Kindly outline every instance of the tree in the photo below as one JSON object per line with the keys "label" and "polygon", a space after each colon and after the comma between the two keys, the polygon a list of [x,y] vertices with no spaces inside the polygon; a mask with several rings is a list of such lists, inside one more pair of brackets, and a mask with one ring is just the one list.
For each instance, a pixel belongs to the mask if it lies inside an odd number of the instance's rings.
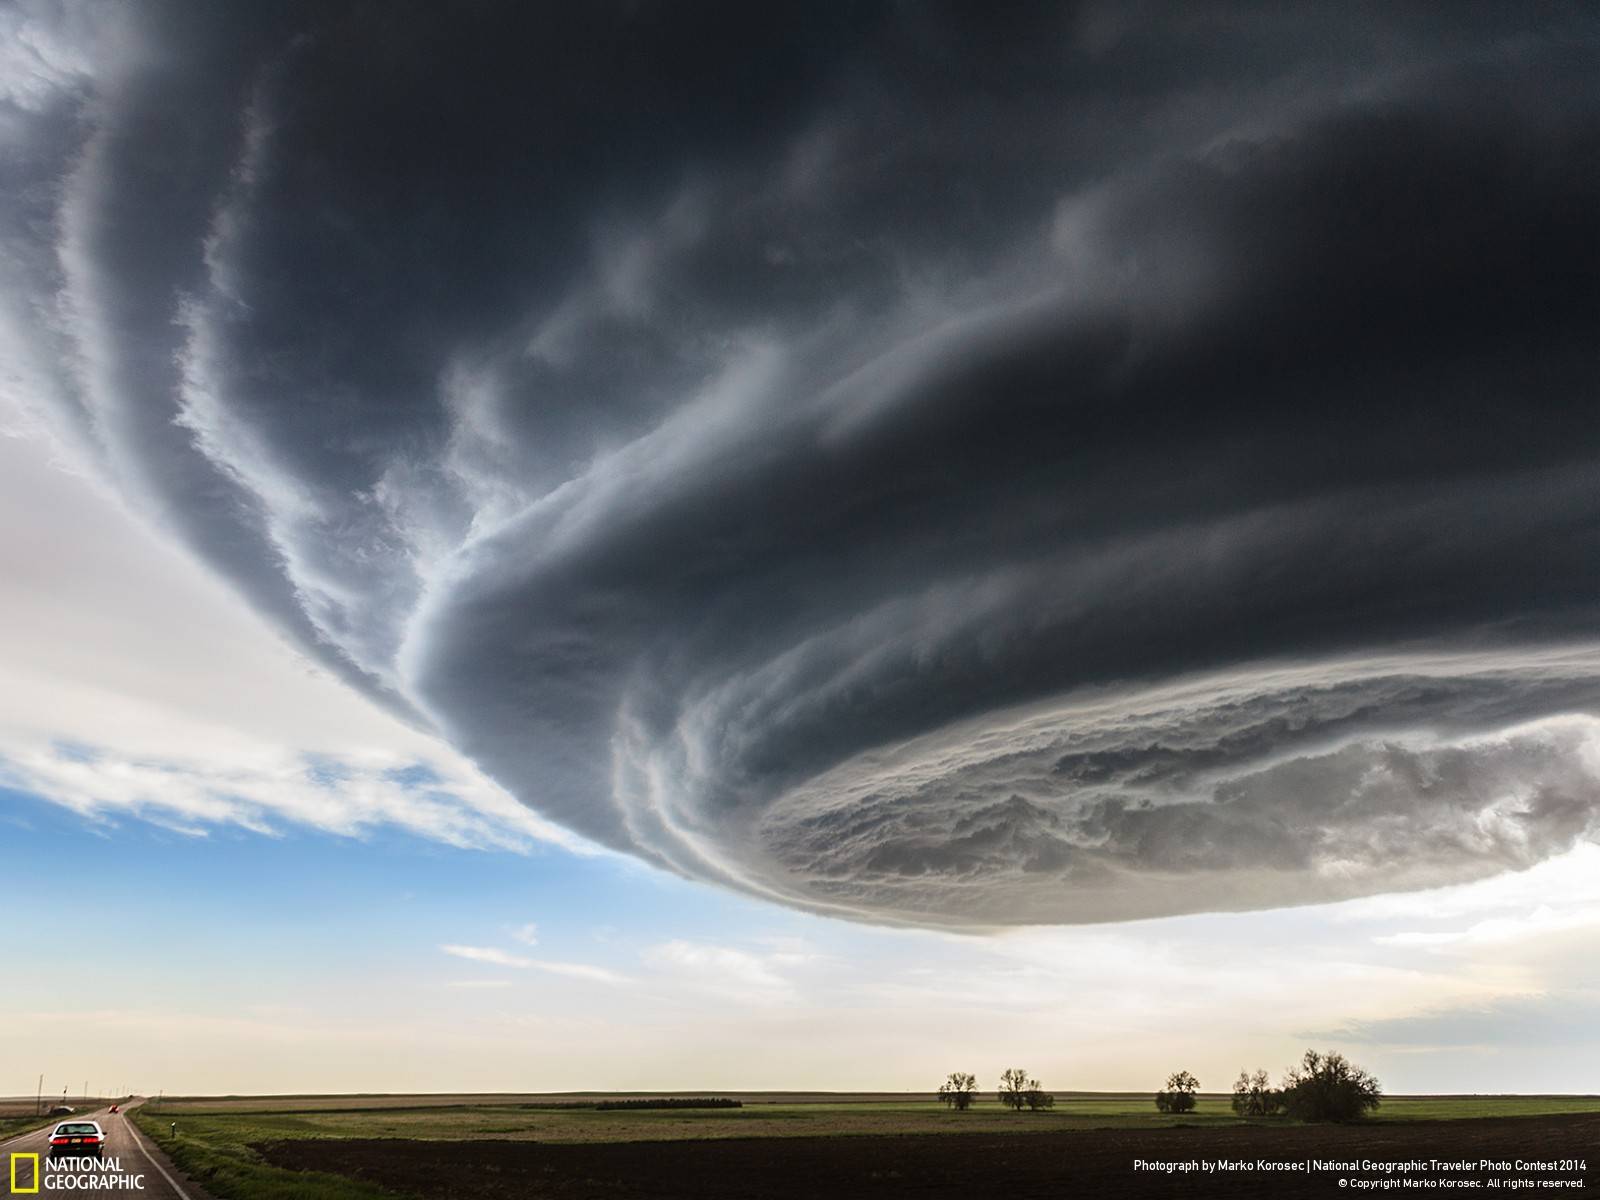
{"label": "tree", "polygon": [[1023,1094],[1024,1100],[1030,1110],[1035,1111],[1053,1108],[1054,1104],[1054,1094],[1044,1092],[1037,1079],[1029,1079]]}
{"label": "tree", "polygon": [[1283,1106],[1290,1116],[1307,1121],[1348,1121],[1360,1118],[1369,1110],[1380,1106],[1381,1089],[1378,1080],[1337,1053],[1321,1054],[1308,1048],[1299,1066],[1286,1073],[1282,1089]]}
{"label": "tree", "polygon": [[1232,1108],[1235,1113],[1244,1116],[1267,1116],[1275,1114],[1281,1106],[1281,1094],[1271,1087],[1269,1076],[1265,1070],[1258,1070],[1252,1075],[1243,1070],[1233,1088]]}
{"label": "tree", "polygon": [[1199,1086],[1198,1079],[1185,1070],[1171,1075],[1167,1081],[1165,1089],[1156,1094],[1155,1101],[1157,1108],[1164,1113],[1184,1113],[1192,1111],[1196,1104],[1195,1095]]}
{"label": "tree", "polygon": [[1019,1112],[1026,1102],[1026,1095],[1030,1082],[1026,1070],[1019,1068],[1011,1068],[1002,1072],[998,1097],[1002,1103]]}
{"label": "tree", "polygon": [[946,1106],[959,1111],[965,1111],[970,1107],[977,1092],[977,1081],[973,1074],[966,1072],[952,1072],[938,1090],[937,1096]]}

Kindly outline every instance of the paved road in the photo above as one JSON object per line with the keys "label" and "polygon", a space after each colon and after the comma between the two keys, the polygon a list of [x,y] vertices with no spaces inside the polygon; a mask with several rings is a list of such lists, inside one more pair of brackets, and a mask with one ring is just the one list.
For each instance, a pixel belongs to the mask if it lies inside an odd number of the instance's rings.
{"label": "paved road", "polygon": [[[93,1173],[141,1177],[142,1186],[75,1188],[43,1187],[38,1194],[42,1200],[48,1196],[138,1197],[142,1200],[210,1200],[209,1196],[192,1183],[182,1179],[172,1163],[141,1135],[124,1113],[112,1114],[104,1108],[93,1112],[81,1112],[60,1120],[95,1120],[106,1132],[103,1164],[115,1160],[121,1169],[113,1171],[106,1165]],[[62,1171],[45,1163],[49,1137],[55,1121],[44,1129],[0,1142],[0,1197],[11,1197],[10,1182],[13,1154],[38,1154],[46,1179],[53,1174],[87,1175],[88,1171]],[[16,1163],[18,1188],[27,1189],[34,1184],[31,1161],[25,1160]]]}

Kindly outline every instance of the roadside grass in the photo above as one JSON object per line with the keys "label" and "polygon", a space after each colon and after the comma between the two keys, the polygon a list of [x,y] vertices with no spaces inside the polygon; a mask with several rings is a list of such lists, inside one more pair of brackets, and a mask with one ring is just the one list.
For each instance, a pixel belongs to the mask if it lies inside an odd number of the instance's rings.
{"label": "roadside grass", "polygon": [[27,1116],[0,1116],[0,1141],[7,1140],[12,1137],[42,1127],[48,1122],[60,1119],[54,1118],[35,1117],[31,1114]]}
{"label": "roadside grass", "polygon": [[142,1105],[129,1114],[143,1133],[173,1160],[178,1167],[219,1200],[415,1200],[407,1194],[390,1191],[356,1179],[327,1173],[294,1171],[266,1164],[248,1142],[262,1139],[242,1136],[240,1130],[214,1126],[207,1128],[200,1122],[184,1121],[175,1140],[170,1133],[171,1114],[147,1111]]}
{"label": "roadside grass", "polygon": [[[758,1137],[819,1137],[1022,1132],[1288,1124],[1280,1118],[1246,1122],[1233,1113],[1226,1095],[1201,1094],[1195,1112],[1162,1115],[1148,1095],[1059,1094],[1054,1110],[1011,1112],[989,1098],[965,1113],[949,1111],[931,1099],[854,1101],[833,1098],[807,1103],[747,1102],[742,1109],[601,1111],[499,1103],[417,1107],[394,1104],[363,1109],[319,1107],[317,1098],[302,1099],[299,1111],[273,1105],[254,1112],[233,1106],[207,1113],[194,1101],[164,1109],[158,1118],[139,1112],[146,1121],[178,1121],[180,1133],[209,1143],[242,1145],[290,1139],[395,1138],[422,1140],[521,1140],[551,1143],[666,1141]],[[1385,1100],[1373,1119],[1381,1122],[1450,1120],[1459,1118],[1528,1116],[1600,1111],[1600,1097],[1463,1097],[1394,1097]]]}
{"label": "roadside grass", "polygon": [[[10,1102],[0,1105],[0,1141],[37,1129],[67,1118],[35,1115],[35,1101],[30,1099],[25,1102]],[[103,1107],[111,1101],[99,1100],[81,1100],[74,1098],[71,1102],[81,1115]],[[47,1099],[44,1106],[61,1101]]]}

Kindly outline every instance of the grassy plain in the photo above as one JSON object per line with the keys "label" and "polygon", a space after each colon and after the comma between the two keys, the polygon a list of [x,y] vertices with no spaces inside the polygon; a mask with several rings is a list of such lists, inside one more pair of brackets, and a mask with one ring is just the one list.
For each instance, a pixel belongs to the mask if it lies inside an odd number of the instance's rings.
{"label": "grassy plain", "polygon": [[247,1136],[245,1127],[196,1129],[186,1120],[175,1139],[170,1133],[174,1114],[142,1105],[131,1110],[131,1117],[145,1135],[155,1142],[182,1172],[219,1200],[414,1200],[406,1194],[340,1175],[310,1171],[292,1171],[266,1163],[249,1143],[258,1139]]}
{"label": "grassy plain", "polygon": [[[135,1110],[135,1120],[188,1173],[221,1200],[373,1200],[392,1195],[370,1183],[332,1175],[289,1171],[266,1163],[253,1146],[302,1140],[404,1139],[410,1142],[500,1141],[569,1145],[766,1138],[900,1137],[921,1134],[1031,1134],[1097,1130],[1224,1129],[1249,1125],[1231,1112],[1227,1095],[1202,1094],[1196,1112],[1180,1115],[1158,1114],[1149,1094],[1058,1093],[1054,1110],[1015,1113],[988,1098],[963,1114],[947,1110],[929,1096],[778,1093],[730,1093],[746,1105],[739,1109],[600,1111],[557,1107],[619,1095],[247,1097],[185,1098]],[[1372,1124],[1600,1112],[1600,1097],[1423,1096],[1386,1098]],[[1271,1120],[1253,1124],[1282,1127],[1290,1123]],[[178,1123],[178,1139],[170,1137],[170,1123]]]}
{"label": "grassy plain", "polygon": [[[741,1100],[746,1104],[796,1104],[925,1103],[932,1100],[933,1092],[865,1092],[733,1091],[715,1088],[690,1088],[671,1091],[512,1093],[330,1094],[289,1094],[256,1096],[166,1097],[161,1102],[163,1109],[176,1113],[187,1111],[222,1112],[381,1110],[474,1107],[538,1107],[559,1108],[608,1101],[667,1097],[723,1097]],[[1136,1097],[1134,1093],[1081,1093],[1085,1096]]]}
{"label": "grassy plain", "polygon": [[[814,1136],[946,1132],[1013,1132],[1069,1129],[1228,1125],[1241,1123],[1224,1094],[1201,1094],[1194,1113],[1160,1115],[1146,1093],[1058,1093],[1055,1109],[1015,1114],[988,1097],[963,1114],[946,1110],[929,1095],[821,1093],[722,1093],[744,1102],[742,1109],[599,1111],[559,1106],[649,1094],[574,1094],[473,1097],[388,1096],[187,1098],[163,1101],[159,1110],[198,1136],[225,1136],[247,1141],[311,1137],[354,1138],[393,1137],[433,1140],[507,1139],[557,1142],[642,1141],[755,1136]],[[1380,1121],[1439,1120],[1600,1112],[1600,1097],[1484,1096],[1388,1096],[1372,1119]]]}

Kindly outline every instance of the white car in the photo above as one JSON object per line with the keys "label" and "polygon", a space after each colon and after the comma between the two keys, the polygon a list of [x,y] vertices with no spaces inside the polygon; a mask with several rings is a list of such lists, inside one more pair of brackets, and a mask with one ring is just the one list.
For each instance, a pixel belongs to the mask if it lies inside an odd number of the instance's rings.
{"label": "white car", "polygon": [[50,1137],[49,1156],[100,1156],[105,1142],[105,1135],[101,1126],[95,1121],[67,1121],[57,1125]]}

